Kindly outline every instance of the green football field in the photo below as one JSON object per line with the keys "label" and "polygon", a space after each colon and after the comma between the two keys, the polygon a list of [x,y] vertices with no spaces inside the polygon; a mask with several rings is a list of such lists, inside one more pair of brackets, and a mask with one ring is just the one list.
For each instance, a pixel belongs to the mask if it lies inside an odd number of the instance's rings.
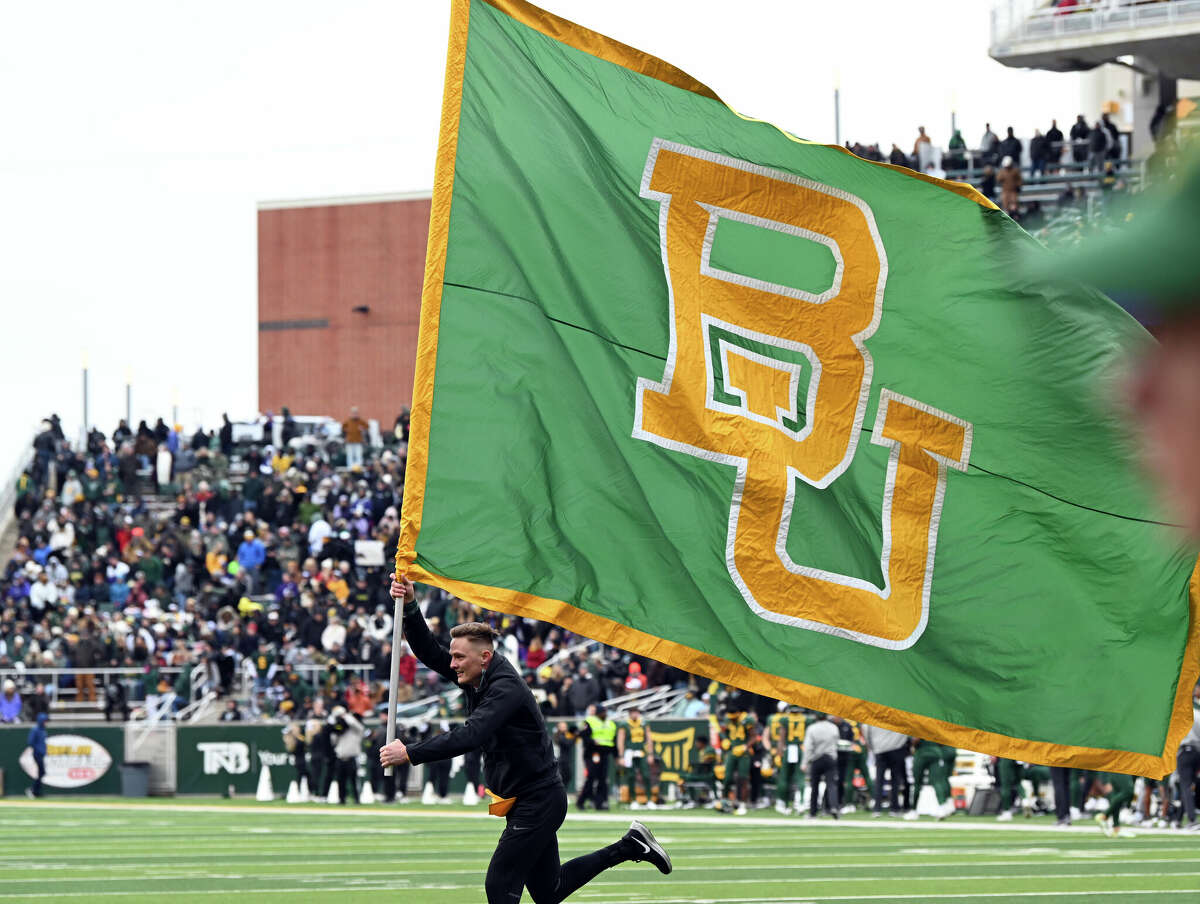
{"label": "green football field", "polygon": [[[113,801],[83,802],[0,802],[0,902],[32,901],[209,902],[222,895],[241,902],[396,902],[436,904],[483,901],[482,879],[501,821],[460,808],[295,806],[216,801]],[[1200,901],[1200,834],[1135,830],[1135,837],[1107,838],[1093,825],[1057,831],[1045,817],[1005,824],[956,816],[946,824],[846,818],[838,824],[771,815],[740,817],[701,812],[654,811],[638,813],[670,851],[676,871],[665,878],[647,864],[626,864],[606,873],[569,900],[598,904],[716,902],[924,901],[1009,900]],[[572,814],[559,834],[563,857],[575,856],[616,839],[628,825],[629,813]]]}

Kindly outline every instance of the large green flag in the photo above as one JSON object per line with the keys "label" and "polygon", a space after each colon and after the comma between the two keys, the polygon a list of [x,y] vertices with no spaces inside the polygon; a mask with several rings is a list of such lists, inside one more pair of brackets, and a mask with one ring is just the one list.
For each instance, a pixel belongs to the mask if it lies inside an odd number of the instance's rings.
{"label": "large green flag", "polygon": [[1188,726],[1199,664],[1194,550],[1182,548],[1138,472],[1112,387],[1123,360],[1149,337],[1131,318],[1099,294],[1032,283],[1016,267],[1033,240],[973,188],[858,159],[736,115],[704,86],[663,62],[516,0],[455,0],[425,286],[398,568],[490,608],[539,618],[719,681],[930,739],[1017,759],[1164,775]]}

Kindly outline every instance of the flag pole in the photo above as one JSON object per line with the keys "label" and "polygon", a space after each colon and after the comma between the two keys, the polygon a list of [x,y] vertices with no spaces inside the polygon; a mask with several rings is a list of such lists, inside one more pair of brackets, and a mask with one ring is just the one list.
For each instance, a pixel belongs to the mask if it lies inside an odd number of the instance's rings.
{"label": "flag pole", "polygon": [[[403,634],[403,627],[402,623],[404,599],[394,600],[394,615],[389,683],[386,744],[390,744],[396,739],[396,716],[399,674],[399,657]],[[393,767],[389,766],[384,769],[384,775],[389,777],[393,775]]]}

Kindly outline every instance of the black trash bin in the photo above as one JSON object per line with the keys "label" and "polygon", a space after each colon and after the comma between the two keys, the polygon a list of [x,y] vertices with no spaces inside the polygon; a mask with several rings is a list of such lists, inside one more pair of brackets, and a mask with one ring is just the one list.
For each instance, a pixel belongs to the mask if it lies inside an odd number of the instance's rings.
{"label": "black trash bin", "polygon": [[149,762],[135,762],[124,762],[120,765],[122,797],[148,797],[149,775],[151,766]]}

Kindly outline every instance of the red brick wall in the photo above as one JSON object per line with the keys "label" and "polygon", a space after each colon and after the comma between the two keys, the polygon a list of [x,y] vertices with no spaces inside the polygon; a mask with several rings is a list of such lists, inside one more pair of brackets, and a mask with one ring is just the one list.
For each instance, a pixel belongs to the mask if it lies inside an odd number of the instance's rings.
{"label": "red brick wall", "polygon": [[[258,211],[259,303],[259,410],[277,412],[286,404],[294,415],[330,415],[344,420],[351,405],[357,405],[363,417],[378,419],[382,430],[390,430],[401,407],[411,405],[421,290],[430,207],[429,198],[262,209]],[[369,313],[354,313],[353,307],[367,305]]]}

